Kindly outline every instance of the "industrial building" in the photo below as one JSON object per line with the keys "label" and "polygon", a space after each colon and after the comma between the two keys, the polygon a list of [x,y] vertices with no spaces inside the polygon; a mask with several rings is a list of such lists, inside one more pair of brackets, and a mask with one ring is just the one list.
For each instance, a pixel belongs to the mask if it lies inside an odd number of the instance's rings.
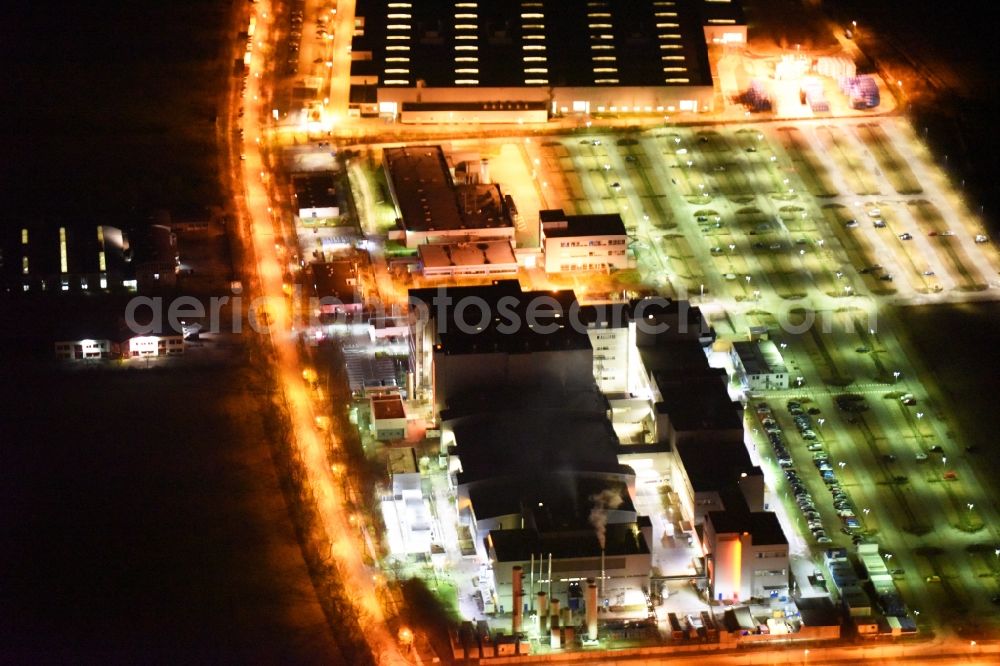
{"label": "industrial building", "polygon": [[[500,280],[485,286],[416,289],[409,292],[412,328],[410,339],[416,395],[432,399],[438,412],[455,396],[487,386],[551,384],[563,388],[590,388],[593,384],[593,351],[586,331],[577,329],[560,320],[576,300],[572,291],[522,292],[517,280]],[[528,327],[528,307],[539,326]],[[506,317],[493,316],[502,312],[510,314]],[[499,307],[503,298],[506,307]]]}
{"label": "industrial building", "polygon": [[426,243],[418,246],[418,255],[421,271],[424,277],[431,278],[476,277],[511,277],[517,275],[518,265],[513,246],[509,240],[485,240],[450,243]]}
{"label": "industrial building", "polygon": [[761,599],[788,594],[790,575],[788,542],[774,513],[762,511],[749,511],[745,508],[708,512],[703,523],[704,544],[715,600],[739,602],[755,598]]}
{"label": "industrial building", "polygon": [[310,263],[307,269],[307,278],[311,287],[312,296],[316,298],[320,317],[326,317],[341,315],[359,315],[362,311],[365,299],[363,282],[359,279],[359,258],[348,258],[328,262]]}
{"label": "industrial building", "polygon": [[153,224],[139,228],[130,230],[128,234],[128,252],[133,268],[138,291],[145,292],[159,288],[167,288],[176,286],[179,263],[176,234],[168,226],[160,224]]}
{"label": "industrial building", "polygon": [[627,251],[628,236],[623,222],[619,214],[567,215],[560,209],[539,211],[541,244],[544,254],[544,268],[547,273],[605,271],[628,268],[630,263]]}
{"label": "industrial building", "polygon": [[0,273],[5,291],[9,293],[30,293],[46,291],[93,291],[135,289],[136,284],[129,261],[128,238],[121,228],[109,225],[67,220],[56,220],[5,226],[0,233]]}
{"label": "industrial building", "polygon": [[505,239],[514,242],[515,232],[508,204],[498,185],[485,182],[455,183],[441,147],[435,145],[388,148],[383,151],[383,165],[397,217],[398,229],[389,232],[389,239],[402,241],[407,248],[415,248],[424,243],[433,242],[452,242],[491,239]]}
{"label": "industrial building", "polygon": [[777,346],[770,340],[751,341],[734,341],[731,355],[735,374],[745,389],[754,391],[759,390],[780,390],[789,388],[789,374]]}
{"label": "industrial building", "polygon": [[292,183],[296,224],[324,224],[340,217],[340,206],[333,173],[325,173],[314,173],[292,174]]}
{"label": "industrial building", "polygon": [[[710,576],[720,578],[727,600],[787,591],[787,546],[773,515],[764,511],[764,480],[745,448],[741,406],[729,400],[724,369],[709,368],[705,348],[714,338],[698,309],[662,298],[581,307],[572,291],[524,292],[514,279],[485,286],[411,290],[411,355],[415,392],[435,404],[440,421],[442,455],[446,457],[460,521],[468,530],[481,560],[489,562],[494,603],[509,609],[516,594],[513,581],[519,566],[529,581],[540,575],[553,584],[553,596],[568,601],[580,596],[579,581],[591,578],[608,583],[601,602],[626,607],[648,577],[654,524],[634,510],[638,483],[670,483],[680,529],[698,538]],[[731,556],[730,528],[739,523],[738,546],[755,559],[757,552],[785,552],[784,566],[751,566]],[[602,495],[616,498],[601,507],[601,523],[616,539],[601,550],[588,511]],[[537,571],[548,552],[553,554],[552,576]],[[783,583],[772,571],[785,570]],[[596,564],[603,549],[607,562]],[[713,515],[715,528],[705,528]]]}
{"label": "industrial building", "polygon": [[702,112],[712,108],[713,87],[706,42],[731,44],[745,42],[746,25],[736,0],[638,0],[626,3],[603,0],[474,0],[451,3],[404,0],[358,0],[352,55],[352,101],[359,112],[374,107],[380,115],[410,123],[531,123],[566,114]]}
{"label": "industrial building", "polygon": [[382,514],[391,553],[396,554],[427,554],[431,552],[433,537],[431,515],[422,490],[421,478],[415,452],[412,447],[389,449],[387,462],[391,485],[391,495],[382,497],[381,504]]}

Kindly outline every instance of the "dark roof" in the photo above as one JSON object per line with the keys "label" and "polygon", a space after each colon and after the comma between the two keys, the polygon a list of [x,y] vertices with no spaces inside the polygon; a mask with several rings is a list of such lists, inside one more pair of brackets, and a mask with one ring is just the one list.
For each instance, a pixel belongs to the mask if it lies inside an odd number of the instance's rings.
{"label": "dark roof", "polygon": [[610,235],[623,236],[627,234],[625,227],[620,215],[616,213],[610,214],[565,215],[561,209],[545,210],[539,212],[544,236],[553,238],[566,237]]}
{"label": "dark roof", "polygon": [[724,381],[726,374],[723,369],[712,369],[709,373],[697,377],[671,376],[661,372],[654,372],[654,378],[663,400],[655,405],[657,412],[669,414],[671,426],[677,431],[716,430],[743,430],[742,407],[730,399]]}
{"label": "dark roof", "polygon": [[445,408],[441,410],[440,419],[444,422],[480,413],[500,411],[537,410],[556,410],[563,415],[569,412],[597,415],[607,414],[610,408],[607,399],[595,385],[588,388],[553,390],[549,388],[535,388],[519,386],[515,388],[505,387],[486,387],[482,390],[462,393],[458,395],[449,397]]}
{"label": "dark roof", "polygon": [[541,472],[536,474],[530,473],[515,479],[506,478],[474,484],[469,487],[469,495],[477,520],[519,513],[524,517],[526,526],[545,532],[564,530],[590,529],[590,515],[595,506],[594,497],[609,490],[621,500],[616,510],[634,514],[636,510],[631,500],[626,483],[618,479],[600,475],[581,473],[545,473]]}
{"label": "dark roof", "polygon": [[552,472],[581,471],[625,475],[632,474],[631,469],[618,463],[618,439],[606,415],[550,410],[517,409],[508,411],[502,410],[465,417],[452,423],[456,445],[455,450],[461,462],[462,470],[458,480],[460,484],[505,477],[520,477],[529,471],[544,470]]}
{"label": "dark roof", "polygon": [[336,193],[336,187],[333,173],[318,173],[314,174],[295,174],[291,177],[296,199],[297,209],[314,208],[337,207],[339,203]]}
{"label": "dark roof", "polygon": [[315,295],[320,298],[331,297],[338,299],[342,304],[352,304],[361,302],[359,291],[357,266],[354,260],[339,260],[325,263],[314,263],[310,265],[309,270],[312,276],[313,290]]}
{"label": "dark roof", "polygon": [[645,346],[638,349],[644,367],[648,372],[659,373],[668,378],[695,377],[716,376],[719,372],[709,366],[705,350],[697,340],[673,338],[668,342],[655,346]]}
{"label": "dark roof", "polygon": [[842,617],[839,610],[828,595],[811,597],[798,597],[794,599],[796,607],[801,615],[802,623],[807,626],[839,626],[842,622]]}
{"label": "dark roof", "polygon": [[[746,20],[742,5],[738,0],[733,0],[730,2],[720,2],[717,0],[701,0],[701,5],[700,10],[703,23],[710,25],[733,25],[746,26]],[[714,23],[721,20],[727,22],[723,24]]]}
{"label": "dark roof", "polygon": [[707,519],[711,521],[714,531],[718,534],[726,534],[750,532],[752,544],[760,546],[767,545],[786,545],[787,541],[782,530],[776,514],[772,512],[760,512],[730,511],[714,511],[708,512]]}
{"label": "dark roof", "polygon": [[129,248],[133,261],[137,263],[175,263],[177,258],[176,238],[169,226],[155,224],[131,229],[128,233]]}
{"label": "dark roof", "polygon": [[695,492],[716,491],[735,486],[740,480],[742,474],[755,474],[755,469],[744,444],[740,442],[721,442],[708,445],[704,443],[679,441],[677,445],[677,454],[692,485]]}
{"label": "dark roof", "polygon": [[[567,323],[570,310],[576,298],[572,290],[545,292],[522,292],[518,280],[502,280],[486,286],[432,288],[409,290],[410,308],[427,307],[427,315],[434,318],[438,341],[435,353],[454,355],[492,352],[505,353],[523,353],[569,349],[588,350],[592,348],[587,333]],[[485,322],[481,330],[474,330],[482,318],[483,305],[492,316]],[[534,308],[531,319],[527,316],[529,306]],[[519,324],[511,327],[515,315]],[[499,307],[500,299],[505,299],[503,308]],[[529,320],[538,325],[529,327]]]}
{"label": "dark roof", "polygon": [[[355,40],[355,51],[372,51],[372,60],[381,64],[380,85],[416,87],[418,80],[428,87],[463,87],[632,86],[711,85],[705,41],[696,0],[678,0],[675,5],[663,6],[653,0],[612,1],[608,0],[536,0],[527,6],[519,0],[490,0],[464,10],[445,0],[422,0],[404,8],[390,7],[391,0],[358,0],[355,15],[364,17],[364,36]],[[681,71],[665,71],[666,66]],[[526,62],[525,57],[540,58]]]}
{"label": "dark roof", "polygon": [[438,101],[422,102],[404,101],[401,108],[401,112],[412,111],[489,111],[512,110],[547,110],[547,104],[543,101],[469,101],[465,102],[453,101]]}
{"label": "dark roof", "polygon": [[[558,532],[547,535],[528,529],[520,530],[491,530],[487,539],[487,544],[491,542],[498,561],[504,562],[529,560],[532,554],[551,553],[554,559],[589,558],[599,558],[601,554],[600,544],[593,529],[569,533]],[[618,557],[626,555],[642,555],[651,553],[641,531],[634,529],[634,524],[610,524],[606,526],[605,556],[610,557]]]}

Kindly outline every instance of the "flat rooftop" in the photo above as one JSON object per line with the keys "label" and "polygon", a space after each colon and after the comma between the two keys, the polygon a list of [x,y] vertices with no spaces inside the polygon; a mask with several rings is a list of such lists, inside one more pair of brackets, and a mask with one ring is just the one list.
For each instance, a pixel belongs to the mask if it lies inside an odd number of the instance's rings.
{"label": "flat rooftop", "polygon": [[388,394],[390,395],[374,396],[371,399],[371,406],[373,414],[373,418],[379,420],[405,418],[405,412],[401,396],[397,394]]}
{"label": "flat rooftop", "polygon": [[379,87],[415,87],[420,80],[425,87],[475,87],[514,88],[525,87],[708,86],[712,84],[701,17],[701,0],[632,0],[623,3],[610,0],[493,0],[476,3],[457,3],[438,0],[399,3],[391,0],[358,0],[355,15],[364,17],[364,36],[357,39],[357,51],[370,51],[378,67]]}
{"label": "flat rooftop", "polygon": [[752,375],[773,374],[787,374],[787,369],[776,345],[771,341],[750,342],[746,341],[738,341],[733,343],[733,347],[747,373]]}
{"label": "flat rooftop", "polygon": [[485,240],[456,243],[432,243],[422,244],[417,248],[420,261],[425,268],[472,267],[485,265],[500,266],[513,266],[516,271],[517,261],[509,240]]}
{"label": "flat rooftop", "polygon": [[695,492],[721,491],[736,486],[740,481],[743,474],[756,475],[761,472],[753,465],[745,446],[742,442],[721,442],[707,445],[703,442],[682,442],[677,443],[677,454],[690,481]]}
{"label": "flat rooftop", "polygon": [[542,531],[591,528],[590,515],[595,506],[594,496],[618,497],[616,511],[630,513],[634,521],[636,510],[629,495],[627,485],[623,482],[580,473],[540,473],[526,475],[516,479],[505,479],[471,485],[468,493],[478,520],[521,513],[526,524]]}
{"label": "flat rooftop", "polygon": [[[530,560],[532,553],[551,553],[553,558],[557,560],[591,558],[598,559],[595,568],[599,568],[599,562],[602,552],[595,531],[591,529],[574,532],[557,532],[547,535],[531,529],[513,530],[491,530],[487,538],[487,545],[492,545],[498,561],[505,562]],[[606,542],[605,557],[618,557],[628,555],[648,555],[650,550],[641,531],[635,528],[637,524],[607,524],[605,534]]]}
{"label": "flat rooftop", "polygon": [[[438,339],[435,354],[471,354],[491,352],[512,353],[564,350],[587,350],[592,349],[587,333],[565,323],[576,296],[572,290],[533,292],[522,292],[518,280],[498,280],[487,286],[427,288],[408,291],[411,307],[426,307],[428,315],[433,317]],[[475,328],[480,322],[483,305],[492,313],[505,315],[491,317],[479,330]],[[519,317],[520,326],[508,326],[513,319],[509,312]],[[527,317],[528,307],[535,308],[532,318]],[[505,299],[504,309],[499,308],[500,299]],[[537,326],[528,326],[531,319]]]}
{"label": "flat rooftop", "polygon": [[539,211],[544,236],[554,238],[590,236],[627,236],[624,224],[619,214],[607,214],[565,215],[561,209],[552,209]]}
{"label": "flat rooftop", "polygon": [[292,183],[298,209],[313,208],[320,208],[339,207],[333,172],[325,172],[324,173],[292,174]]}
{"label": "flat rooftop", "polygon": [[452,424],[456,452],[461,462],[460,484],[506,477],[522,477],[527,473],[539,470],[551,472],[590,472],[627,476],[633,473],[617,461],[618,439],[605,414],[582,415],[578,412],[560,413],[555,410],[519,410],[500,410],[466,417]]}
{"label": "flat rooftop", "polygon": [[655,405],[658,412],[668,414],[672,427],[678,431],[715,430],[743,430],[741,406],[730,399],[724,382],[726,375],[724,370],[711,368],[720,374],[707,374],[701,377],[684,377],[668,376],[657,371],[653,375],[663,400]]}
{"label": "flat rooftop", "polygon": [[771,512],[712,511],[707,514],[717,534],[727,534],[749,532],[751,536],[753,545],[787,545],[787,541],[775,513]]}
{"label": "flat rooftop", "polygon": [[314,293],[319,297],[332,297],[338,299],[341,303],[350,304],[361,302],[358,284],[357,262],[350,260],[339,260],[325,263],[314,263],[310,265]]}
{"label": "flat rooftop", "polygon": [[442,422],[482,413],[501,411],[513,411],[530,409],[539,410],[556,410],[561,413],[576,412],[582,414],[607,415],[610,407],[607,399],[596,386],[585,389],[553,388],[549,387],[541,388],[522,387],[514,388],[503,387],[499,388],[485,387],[479,391],[467,392],[449,398],[445,408],[441,411],[440,418]]}

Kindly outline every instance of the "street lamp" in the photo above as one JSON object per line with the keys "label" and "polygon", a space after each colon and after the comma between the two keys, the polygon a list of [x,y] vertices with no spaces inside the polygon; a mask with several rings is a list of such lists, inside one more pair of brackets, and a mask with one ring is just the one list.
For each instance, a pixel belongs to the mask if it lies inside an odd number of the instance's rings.
{"label": "street lamp", "polygon": [[924,413],[922,412],[918,412],[917,411],[916,416],[918,419],[922,419],[924,415]]}
{"label": "street lamp", "polygon": [[817,423],[818,423],[821,428],[825,422],[826,419],[821,417],[817,419]]}
{"label": "street lamp", "polygon": [[967,506],[970,512],[973,510],[974,506],[974,504],[972,503],[967,503]]}
{"label": "street lamp", "polygon": [[783,350],[787,348],[787,343],[780,343],[780,348]]}
{"label": "street lamp", "polygon": [[869,514],[870,510],[869,508],[864,508],[863,511],[864,515],[867,516]]}
{"label": "street lamp", "polygon": [[893,372],[894,382],[898,381],[898,379],[901,373],[899,372],[901,371],[895,371]]}
{"label": "street lamp", "polygon": [[842,471],[845,467],[846,467],[847,463],[843,461],[842,461],[838,463],[838,464]]}

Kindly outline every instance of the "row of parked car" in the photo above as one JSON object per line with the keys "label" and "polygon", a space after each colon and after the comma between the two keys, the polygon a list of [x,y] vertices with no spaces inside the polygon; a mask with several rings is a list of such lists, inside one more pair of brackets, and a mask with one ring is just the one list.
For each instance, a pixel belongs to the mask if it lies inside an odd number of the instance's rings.
{"label": "row of parked car", "polygon": [[[785,443],[781,429],[777,423],[769,406],[765,403],[757,403],[756,408],[756,413],[775,451],[779,464],[783,469],[784,475],[794,493],[796,504],[802,512],[810,531],[819,544],[832,544],[832,540],[826,533],[822,523],[820,514],[811,495],[796,470],[792,467],[793,461]],[[801,411],[801,405],[795,402],[797,410]],[[802,412],[793,416],[805,416],[805,412]]]}
{"label": "row of parked car", "polygon": [[790,400],[787,405],[804,439],[810,442],[807,446],[813,457],[813,463],[819,472],[825,484],[832,495],[834,507],[843,524],[842,531],[851,536],[856,545],[864,539],[853,531],[861,529],[861,524],[855,514],[853,505],[846,491],[841,487],[827,453],[823,446],[817,439],[816,433],[812,429],[812,416],[819,413],[818,409],[812,408],[805,411],[799,401]]}

